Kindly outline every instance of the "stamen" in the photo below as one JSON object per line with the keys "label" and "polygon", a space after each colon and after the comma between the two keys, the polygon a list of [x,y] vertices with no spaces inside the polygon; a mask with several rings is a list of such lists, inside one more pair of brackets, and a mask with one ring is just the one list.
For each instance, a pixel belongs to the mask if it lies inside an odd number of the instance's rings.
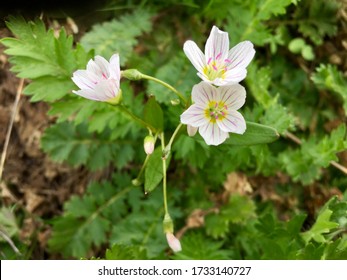
{"label": "stamen", "polygon": [[216,60],[217,60],[221,57],[222,53],[220,53],[216,56]]}
{"label": "stamen", "polygon": [[227,63],[231,63],[231,60],[227,59],[223,60]]}
{"label": "stamen", "polygon": [[214,65],[212,66],[215,71],[217,71],[219,69]]}
{"label": "stamen", "polygon": [[212,58],[211,56],[208,60],[207,64],[209,65],[212,59]]}

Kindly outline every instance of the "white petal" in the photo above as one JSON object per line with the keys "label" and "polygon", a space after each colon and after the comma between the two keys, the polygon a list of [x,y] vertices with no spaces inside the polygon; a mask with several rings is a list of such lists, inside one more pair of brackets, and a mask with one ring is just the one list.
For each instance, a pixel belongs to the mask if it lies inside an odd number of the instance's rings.
{"label": "white petal", "polygon": [[222,59],[223,61],[228,57],[229,45],[229,40],[228,33],[220,30],[215,26],[213,26],[209,37],[207,40],[205,47],[205,55],[207,62],[206,60],[206,64],[211,57],[212,59],[213,60],[218,60]]}
{"label": "white petal", "polygon": [[247,71],[246,68],[241,68],[237,67],[226,71],[225,75],[223,83],[225,83],[222,85],[229,85],[236,84],[243,80],[246,76],[247,75]]}
{"label": "white petal", "polygon": [[98,75],[99,73],[99,77],[104,77],[102,78],[106,79],[110,77],[109,67],[109,63],[106,59],[101,56],[98,55],[94,57],[95,61],[95,62],[99,68],[100,69]]}
{"label": "white petal", "polygon": [[77,96],[78,95],[87,99],[98,101],[104,101],[102,100],[101,100],[96,91],[88,89],[81,89],[83,90],[73,91],[73,94],[74,92]]}
{"label": "white petal", "polygon": [[200,106],[196,104],[192,104],[180,117],[181,123],[189,125],[196,127],[198,127],[202,125],[204,125],[209,122],[209,120],[205,115],[205,111],[204,113],[205,108]]}
{"label": "white petal", "polygon": [[199,127],[199,132],[200,134],[204,139],[207,145],[218,145],[224,142],[229,136],[227,132],[222,131],[216,123],[209,122],[209,123],[203,126]]}
{"label": "white petal", "polygon": [[226,116],[227,117],[222,120],[217,120],[218,127],[222,130],[226,132],[231,132],[239,134],[243,134],[245,132],[246,128],[246,123],[242,115],[238,112],[234,110],[228,110],[228,112]]}
{"label": "white petal", "polygon": [[100,99],[101,100],[106,101],[117,96],[119,92],[119,84],[118,80],[113,79],[109,79],[107,80],[103,80],[98,83],[95,88],[95,90],[97,93]]}
{"label": "white petal", "polygon": [[120,67],[119,56],[118,54],[114,54],[110,59],[109,72],[110,70],[110,78],[111,78],[115,79],[120,80]]}
{"label": "white petal", "polygon": [[246,96],[246,91],[244,87],[238,84],[234,84],[236,85],[223,86],[218,88],[218,97],[220,97],[221,98],[217,101],[223,101],[229,110],[230,109],[237,110],[243,106],[245,102]]}
{"label": "white petal", "polygon": [[192,99],[195,103],[200,105],[201,106],[206,107],[209,101],[215,100],[215,96],[217,95],[217,91],[215,87],[214,87],[210,84],[206,82],[203,81],[193,87],[192,92]]}
{"label": "white petal", "polygon": [[175,252],[178,252],[182,250],[180,242],[172,233],[166,233],[166,236],[169,247]]}
{"label": "white petal", "polygon": [[198,71],[202,73],[205,66],[205,56],[196,44],[196,43],[190,40],[184,43],[184,45],[183,49],[186,55],[191,62]]}
{"label": "white petal", "polygon": [[190,125],[187,125],[187,132],[190,137],[193,137],[196,133],[198,129],[198,127],[194,127]]}
{"label": "white petal", "polygon": [[255,54],[255,51],[253,45],[250,41],[245,41],[238,44],[229,51],[228,58],[227,69],[232,69],[236,68],[241,69],[246,68],[253,58]]}
{"label": "white petal", "polygon": [[89,72],[86,70],[78,70],[73,73],[72,81],[81,89],[93,89],[98,82],[99,79],[91,72]]}

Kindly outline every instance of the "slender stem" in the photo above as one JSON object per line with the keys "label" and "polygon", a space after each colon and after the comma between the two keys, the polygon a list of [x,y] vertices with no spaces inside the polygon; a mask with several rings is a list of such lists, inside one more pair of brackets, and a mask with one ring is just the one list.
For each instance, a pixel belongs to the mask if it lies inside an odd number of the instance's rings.
{"label": "slender stem", "polygon": [[[165,214],[169,214],[167,202],[167,184],[166,167],[166,157],[162,157],[162,161],[163,175],[163,192],[164,206]],[[161,136],[161,143],[162,149],[164,152],[165,147],[164,134],[162,131]]]}
{"label": "slender stem", "polygon": [[181,122],[176,128],[173,134],[170,139],[168,145],[167,143],[166,150],[168,150],[166,151],[171,150],[171,147],[174,140],[183,124]]}
{"label": "slender stem", "polygon": [[148,75],[142,74],[142,78],[144,79],[151,80],[160,84],[164,86],[172,91],[186,104],[187,104],[187,101],[183,95],[173,87],[167,83],[161,80],[154,77]]}
{"label": "slender stem", "polygon": [[[296,136],[293,134],[289,132],[288,132],[284,135],[288,138],[294,142],[299,145],[303,144],[302,143],[301,139],[300,139]],[[342,172],[347,175],[347,168],[344,166],[335,161],[330,161],[330,164],[341,171]]]}
{"label": "slender stem", "polygon": [[18,249],[14,243],[9,236],[0,229],[0,236],[9,244],[12,249],[17,255],[21,255],[20,251]]}
{"label": "slender stem", "polygon": [[115,105],[119,110],[125,113],[142,126],[143,126],[151,131],[156,129],[152,127],[152,126],[141,119],[139,118],[126,108],[124,105],[118,104],[119,105]]}
{"label": "slender stem", "polygon": [[24,83],[24,79],[21,79],[20,81],[17,89],[15,101],[12,110],[12,112],[10,121],[6,136],[4,145],[1,157],[0,166],[0,181],[1,181],[4,168],[5,161],[8,147],[11,134],[15,117],[17,113],[20,96],[22,92]]}

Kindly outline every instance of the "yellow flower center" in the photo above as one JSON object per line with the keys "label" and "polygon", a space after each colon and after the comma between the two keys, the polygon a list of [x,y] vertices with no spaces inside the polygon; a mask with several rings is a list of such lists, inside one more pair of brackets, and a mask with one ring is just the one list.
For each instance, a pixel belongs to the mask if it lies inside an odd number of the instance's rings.
{"label": "yellow flower center", "polygon": [[228,69],[227,68],[226,63],[231,62],[227,59],[223,60],[221,58],[222,54],[221,53],[217,55],[215,59],[214,60],[211,56],[208,60],[207,64],[203,69],[203,73],[212,81],[216,79],[216,78],[220,78],[225,79],[225,73],[226,73]]}
{"label": "yellow flower center", "polygon": [[210,101],[208,104],[207,108],[205,110],[205,116],[210,122],[214,123],[218,120],[219,121],[221,121],[226,117],[227,113],[227,109],[228,109],[224,102]]}

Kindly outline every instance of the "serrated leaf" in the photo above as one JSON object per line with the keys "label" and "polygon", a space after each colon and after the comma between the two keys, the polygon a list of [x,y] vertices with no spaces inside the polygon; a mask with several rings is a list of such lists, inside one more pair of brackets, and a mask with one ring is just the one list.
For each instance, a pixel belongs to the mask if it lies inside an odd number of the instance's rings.
{"label": "serrated leaf", "polygon": [[152,29],[151,18],[152,14],[145,10],[138,9],[131,14],[124,15],[118,19],[115,19],[111,21],[100,24],[95,24],[92,28],[92,30],[85,34],[81,39],[81,44],[88,50],[95,49],[96,53],[108,59],[115,53],[119,53],[121,58],[120,62],[123,67],[131,55],[131,51],[137,43],[137,37],[146,32],[148,32]]}
{"label": "serrated leaf", "polygon": [[[117,167],[121,168],[134,157],[134,153],[133,148],[128,145],[122,145],[119,143],[115,140],[111,142],[109,139],[109,133],[105,132],[101,134],[92,133],[88,132],[88,126],[84,123],[75,127],[72,123],[65,122],[61,122],[50,127],[46,130],[41,140],[41,144],[44,151],[50,155],[53,160],[60,162],[66,161],[73,166],[86,165],[92,170],[99,169],[108,165],[113,158],[118,163]],[[121,149],[122,146],[125,149]]]}
{"label": "serrated leaf", "polygon": [[106,252],[106,257],[105,255],[106,260],[148,260],[147,256],[146,251],[145,249],[140,247],[140,246],[129,245],[119,244],[114,244],[111,249],[107,249]]}
{"label": "serrated leaf", "polygon": [[215,260],[230,259],[230,252],[221,248],[223,244],[223,242],[214,241],[210,239],[202,234],[198,232],[191,232],[186,234],[185,234],[181,240],[182,250],[174,255],[173,258],[177,260]]}
{"label": "serrated leaf", "polygon": [[339,71],[335,65],[328,64],[328,65],[322,64],[316,69],[316,73],[313,74],[311,78],[314,83],[320,88],[326,89],[331,91],[337,94],[342,98],[343,102],[343,106],[346,116],[347,114],[347,82],[346,78],[344,78],[343,74]]}
{"label": "serrated leaf", "polygon": [[[52,235],[48,242],[49,250],[53,252],[59,252],[66,257],[84,257],[90,249],[92,245],[99,246],[107,242],[107,234],[111,229],[112,222],[120,216],[125,209],[124,202],[125,195],[131,191],[132,187],[124,188],[118,191],[108,183],[99,184],[94,183],[88,186],[87,193],[81,198],[74,197],[65,204],[65,211],[63,216],[55,219],[53,223]],[[95,192],[99,192],[97,196],[94,195]],[[112,212],[112,217],[108,214]]]}
{"label": "serrated leaf", "polygon": [[307,243],[312,239],[319,243],[323,243],[326,242],[326,237],[325,239],[324,234],[328,233],[332,230],[338,227],[339,225],[338,223],[330,221],[331,215],[334,213],[329,208],[325,208],[318,216],[316,221],[315,223],[310,230],[303,233],[302,232],[302,236],[306,243]]}
{"label": "serrated leaf", "polygon": [[164,125],[163,112],[160,106],[156,101],[154,96],[150,96],[145,106],[144,111],[144,121],[149,124],[154,128],[157,130],[152,132],[156,133],[159,133],[163,131]]}
{"label": "serrated leaf", "polygon": [[17,73],[18,77],[24,78],[32,80],[30,84],[24,89],[24,93],[32,96],[32,101],[41,101],[52,102],[61,98],[70,93],[74,87],[71,77],[73,71],[82,65],[85,67],[88,58],[90,58],[91,53],[86,53],[79,44],[74,51],[73,46],[73,37],[67,35],[64,29],[61,30],[58,37],[56,38],[52,29],[46,30],[44,23],[40,19],[33,22],[26,22],[23,17],[9,17],[7,25],[17,38],[3,38],[0,42],[8,48],[4,52],[9,54],[13,72]]}

